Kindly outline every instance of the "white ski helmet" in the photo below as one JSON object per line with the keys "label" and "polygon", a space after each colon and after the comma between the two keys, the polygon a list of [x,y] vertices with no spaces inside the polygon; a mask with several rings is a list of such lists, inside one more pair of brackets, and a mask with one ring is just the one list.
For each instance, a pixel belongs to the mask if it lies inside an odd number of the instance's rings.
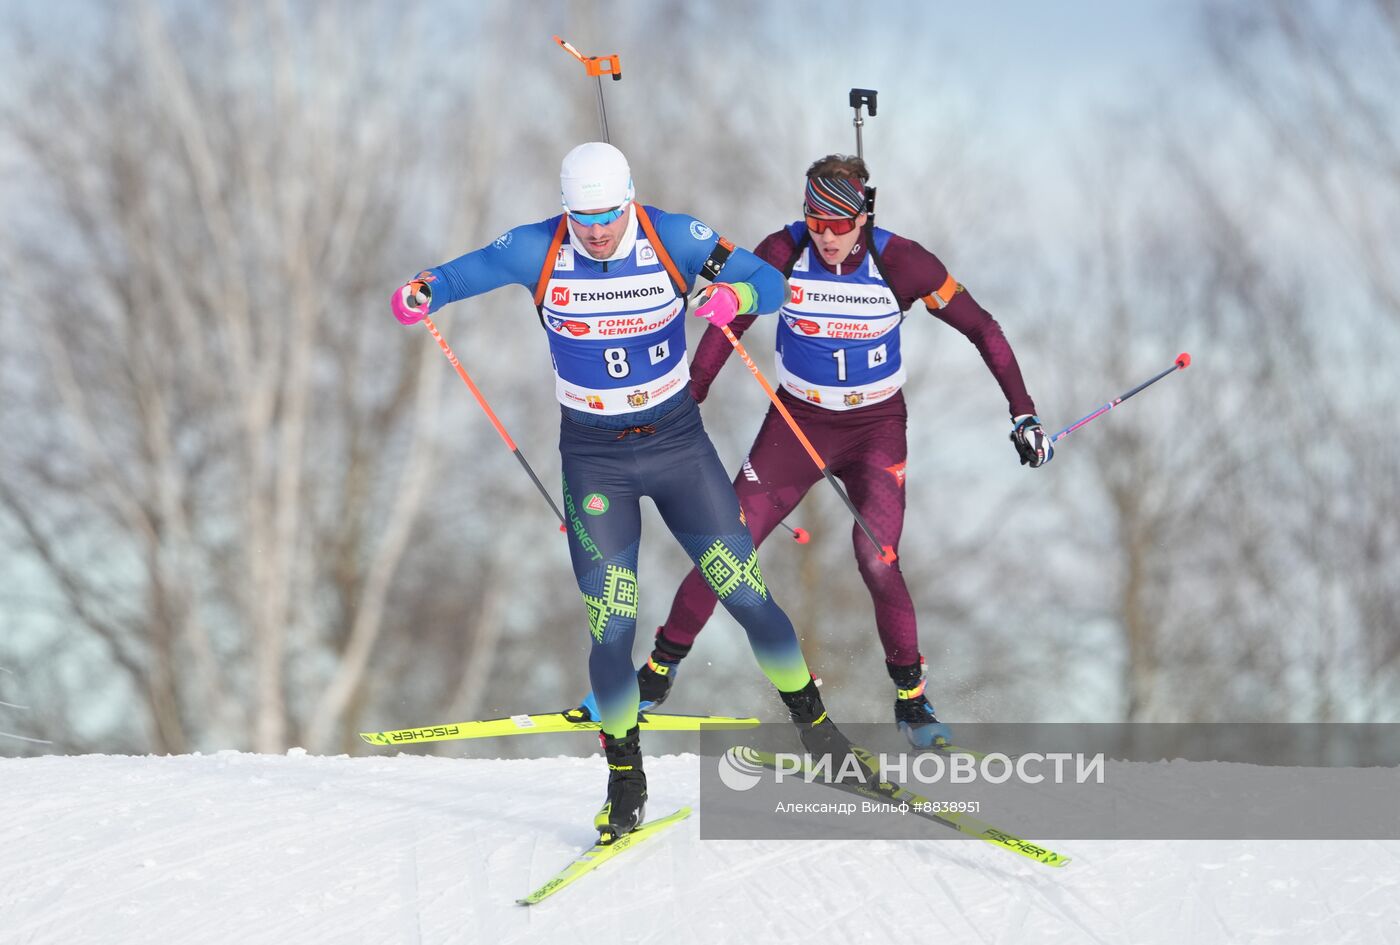
{"label": "white ski helmet", "polygon": [[628,161],[620,150],[605,142],[588,142],[573,148],[562,160],[560,176],[562,202],[565,209],[576,212],[617,207],[632,200],[634,193]]}

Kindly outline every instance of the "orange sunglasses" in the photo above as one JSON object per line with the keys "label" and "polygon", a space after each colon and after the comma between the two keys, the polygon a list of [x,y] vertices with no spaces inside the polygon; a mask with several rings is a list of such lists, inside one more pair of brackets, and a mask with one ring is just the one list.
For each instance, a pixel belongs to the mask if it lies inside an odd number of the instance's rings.
{"label": "orange sunglasses", "polygon": [[814,233],[821,233],[829,231],[837,235],[845,235],[857,228],[856,218],[847,218],[829,219],[806,215],[805,220],[807,226]]}

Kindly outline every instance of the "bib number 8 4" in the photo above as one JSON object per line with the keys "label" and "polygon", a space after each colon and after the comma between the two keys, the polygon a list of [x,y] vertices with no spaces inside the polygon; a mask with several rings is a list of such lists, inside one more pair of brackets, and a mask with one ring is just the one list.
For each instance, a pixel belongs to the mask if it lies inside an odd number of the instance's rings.
{"label": "bib number 8 4", "polygon": [[628,376],[630,372],[630,365],[627,359],[627,349],[621,347],[605,348],[603,354],[606,365],[606,369],[609,375],[616,378],[622,378]]}

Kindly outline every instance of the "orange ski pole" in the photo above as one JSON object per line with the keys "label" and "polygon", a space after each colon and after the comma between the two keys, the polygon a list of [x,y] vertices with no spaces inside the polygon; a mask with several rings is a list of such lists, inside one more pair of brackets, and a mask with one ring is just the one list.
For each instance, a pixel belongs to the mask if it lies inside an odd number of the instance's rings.
{"label": "orange ski pole", "polygon": [[719,327],[761,386],[826,480],[838,494],[870,541],[881,550],[880,560],[891,565],[897,557],[892,546],[881,544],[840,485],[831,473],[826,463],[807,438],[736,336],[726,324]]}
{"label": "orange ski pole", "polygon": [[435,325],[430,317],[424,316],[423,322],[461,378],[468,387],[483,411],[507,446],[513,453],[560,521],[560,531],[566,530],[564,517],[551,497],[476,385],[465,370],[456,356]]}

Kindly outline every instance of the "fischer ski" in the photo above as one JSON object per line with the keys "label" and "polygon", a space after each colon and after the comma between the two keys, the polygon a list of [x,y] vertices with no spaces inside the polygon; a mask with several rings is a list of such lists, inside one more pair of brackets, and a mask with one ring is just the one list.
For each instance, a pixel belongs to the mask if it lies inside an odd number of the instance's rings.
{"label": "fischer ski", "polygon": [[[1062,868],[1072,859],[963,813],[937,810],[933,802],[895,782],[882,781],[874,785],[850,781],[830,781],[820,778],[816,783],[857,795],[872,798],[883,797],[909,805],[910,812],[969,836],[975,837],[1047,866]],[[730,749],[742,752],[742,759],[773,768],[777,766],[776,756],[771,753],[746,749]],[[873,772],[878,771],[878,761],[868,750],[852,745],[852,752],[866,769]]]}
{"label": "fischer ski", "polygon": [[[601,730],[601,722],[592,720],[579,708],[560,712],[511,716],[502,718],[449,723],[397,730],[358,733],[370,745],[384,746],[528,734],[545,734],[579,731],[595,732]],[[749,728],[759,725],[758,718],[654,713],[639,713],[638,724],[641,729],[659,731],[699,731],[710,728],[719,729]]]}
{"label": "fischer ski", "polygon": [[688,817],[693,810],[689,807],[684,807],[662,818],[646,822],[609,844],[598,843],[583,853],[543,885],[527,896],[516,901],[521,905],[533,905],[554,894],[621,853],[634,847]]}

